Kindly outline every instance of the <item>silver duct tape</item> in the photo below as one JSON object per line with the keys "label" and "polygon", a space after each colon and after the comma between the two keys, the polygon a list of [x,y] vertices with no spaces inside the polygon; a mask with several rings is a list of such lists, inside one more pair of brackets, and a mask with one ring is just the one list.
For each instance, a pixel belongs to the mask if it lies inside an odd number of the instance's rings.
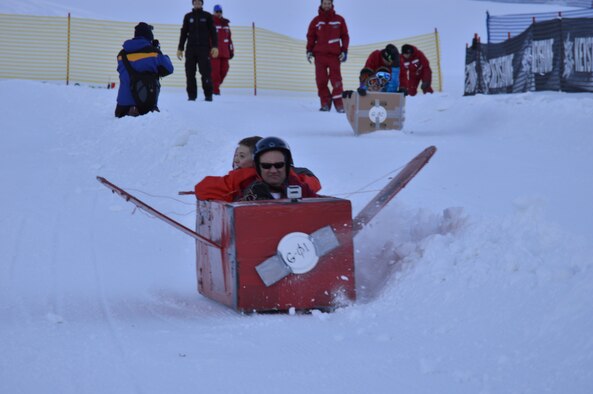
{"label": "silver duct tape", "polygon": [[339,246],[339,241],[336,236],[331,226],[326,226],[312,233],[310,237],[312,241],[315,246],[316,250],[318,256],[323,256],[330,252]]}
{"label": "silver duct tape", "polygon": [[[292,273],[291,269],[284,261],[281,256],[277,254],[269,258],[255,268],[258,274],[267,288]],[[339,242],[331,226],[326,226],[318,230],[317,230],[310,235],[311,240],[314,244],[317,256],[322,257],[339,246]]]}
{"label": "silver duct tape", "polygon": [[283,261],[281,257],[277,255],[274,255],[266,260],[262,263],[255,267],[258,274],[266,286],[267,288],[277,282],[291,273],[291,271],[287,264]]}

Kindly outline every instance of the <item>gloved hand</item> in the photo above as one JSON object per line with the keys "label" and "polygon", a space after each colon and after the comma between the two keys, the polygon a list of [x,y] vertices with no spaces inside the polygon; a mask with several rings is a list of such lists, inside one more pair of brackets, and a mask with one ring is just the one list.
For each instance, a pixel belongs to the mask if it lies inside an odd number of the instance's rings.
{"label": "gloved hand", "polygon": [[408,92],[406,88],[402,87],[400,87],[398,91],[399,93],[403,93],[405,97],[406,96],[408,95]]}
{"label": "gloved hand", "polygon": [[366,96],[367,92],[366,89],[360,88],[358,88],[357,91],[360,96]]}
{"label": "gloved hand", "polygon": [[213,47],[210,52],[212,58],[217,58],[219,54],[218,48],[214,47]]}
{"label": "gloved hand", "polygon": [[373,70],[372,70],[368,68],[364,68],[360,71],[359,80],[361,86],[366,83],[367,79],[373,75],[374,74]]}
{"label": "gloved hand", "polygon": [[431,87],[429,82],[422,82],[421,87],[422,90],[424,94],[429,93],[434,93],[432,88]]}
{"label": "gloved hand", "polygon": [[347,58],[347,52],[345,51],[343,52],[341,52],[339,56],[339,60],[341,63],[346,62]]}
{"label": "gloved hand", "polygon": [[347,91],[343,91],[342,96],[342,98],[346,98],[350,99],[353,93],[353,91],[351,90],[345,90]]}
{"label": "gloved hand", "polygon": [[156,47],[156,48],[160,49],[160,44],[159,40],[155,39],[152,42],[152,46]]}
{"label": "gloved hand", "polygon": [[180,60],[184,59],[183,58],[183,52],[182,50],[178,50],[177,53],[177,58]]}
{"label": "gloved hand", "polygon": [[306,57],[307,55],[307,60],[311,65],[312,61],[311,60],[314,56],[312,52],[307,52]]}

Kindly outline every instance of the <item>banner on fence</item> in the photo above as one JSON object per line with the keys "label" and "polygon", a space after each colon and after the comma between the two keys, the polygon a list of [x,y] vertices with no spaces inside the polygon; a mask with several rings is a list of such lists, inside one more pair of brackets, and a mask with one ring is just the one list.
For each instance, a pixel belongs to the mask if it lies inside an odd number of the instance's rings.
{"label": "banner on fence", "polygon": [[533,24],[521,34],[502,43],[492,44],[482,44],[476,41],[466,51],[465,82],[465,95],[511,93],[547,90],[573,92],[593,92],[593,18],[575,18],[573,19],[559,19]]}
{"label": "banner on fence", "polygon": [[[576,7],[581,6],[586,8],[553,12],[532,13],[504,15],[491,15],[487,11],[486,15],[487,36],[489,44],[503,42],[510,38],[518,35],[530,26],[533,22],[542,22],[562,18],[593,18],[593,0],[581,0],[581,5],[571,4]],[[572,5],[567,3],[570,0],[565,0],[567,7]]]}

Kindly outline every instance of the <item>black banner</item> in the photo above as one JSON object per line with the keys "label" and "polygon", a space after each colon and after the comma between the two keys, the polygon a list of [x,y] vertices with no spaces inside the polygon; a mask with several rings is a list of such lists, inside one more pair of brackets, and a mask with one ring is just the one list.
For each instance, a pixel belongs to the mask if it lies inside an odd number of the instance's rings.
{"label": "black banner", "polygon": [[511,93],[547,90],[573,92],[593,92],[593,18],[567,18],[535,23],[519,35],[501,43],[493,44],[482,44],[476,41],[466,51],[465,84],[465,95]]}

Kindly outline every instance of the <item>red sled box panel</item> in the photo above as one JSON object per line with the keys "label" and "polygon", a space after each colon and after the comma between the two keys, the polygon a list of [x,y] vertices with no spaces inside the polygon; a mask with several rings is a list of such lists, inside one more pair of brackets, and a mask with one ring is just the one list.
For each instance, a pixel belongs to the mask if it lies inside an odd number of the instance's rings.
{"label": "red sled box panel", "polygon": [[[328,310],[355,300],[355,277],[353,252],[351,206],[350,201],[336,198],[301,199],[296,202],[285,200],[228,203],[217,201],[198,201],[197,233],[221,245],[221,249],[197,241],[197,271],[199,292],[207,297],[222,303],[240,312],[258,312],[319,309]],[[315,244],[316,264],[307,272],[302,273],[288,272],[272,284],[266,282],[262,272],[258,270],[267,261],[276,260],[283,264],[278,244],[286,237],[295,233],[308,236],[312,239],[325,230],[335,242],[331,250],[322,251],[324,246]]]}

